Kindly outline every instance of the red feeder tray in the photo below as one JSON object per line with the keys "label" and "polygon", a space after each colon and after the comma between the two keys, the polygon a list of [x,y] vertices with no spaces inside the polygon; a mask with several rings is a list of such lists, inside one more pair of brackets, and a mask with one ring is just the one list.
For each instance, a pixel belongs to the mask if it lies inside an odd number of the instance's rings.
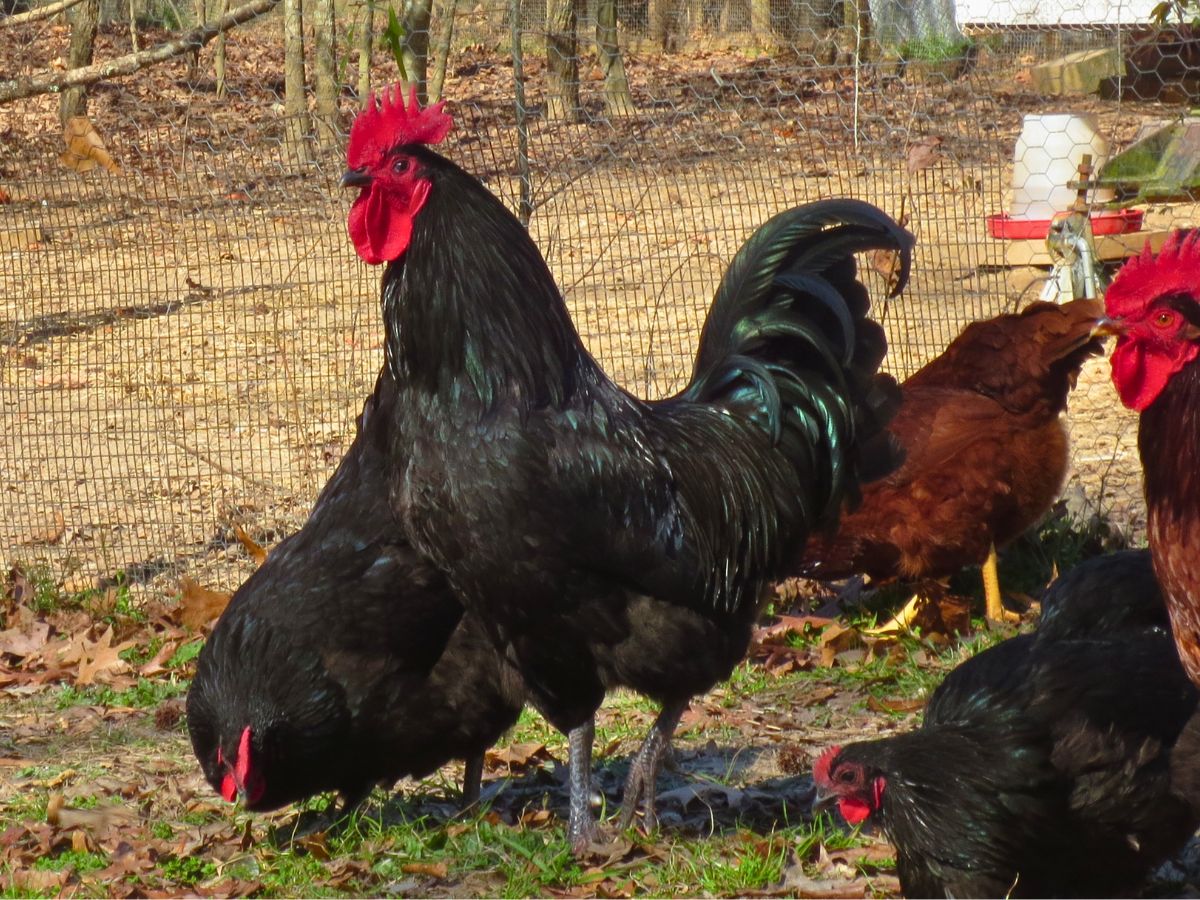
{"label": "red feeder tray", "polygon": [[[993,238],[1015,240],[1046,239],[1053,219],[1014,219],[1005,214],[988,216],[986,220],[989,233]],[[1094,236],[1120,234],[1141,231],[1144,211],[1134,209],[1125,209],[1116,211],[1094,213],[1090,218]]]}

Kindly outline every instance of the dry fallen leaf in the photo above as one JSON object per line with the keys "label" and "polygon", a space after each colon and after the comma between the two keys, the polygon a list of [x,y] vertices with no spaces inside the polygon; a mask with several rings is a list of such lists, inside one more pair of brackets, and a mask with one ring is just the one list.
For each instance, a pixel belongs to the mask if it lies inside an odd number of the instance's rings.
{"label": "dry fallen leaf", "polygon": [[78,685],[89,685],[101,680],[107,680],[112,676],[129,671],[130,667],[126,661],[120,658],[120,653],[134,646],[136,642],[132,640],[113,645],[114,634],[111,624],[97,641],[83,645],[83,654],[80,660],[76,680]]}
{"label": "dry fallen leaf", "polygon": [[60,510],[54,510],[39,524],[34,526],[22,543],[29,544],[55,544],[62,538],[66,530],[66,521]]}
{"label": "dry fallen leaf", "polygon": [[136,821],[139,817],[136,811],[129,808],[115,805],[101,806],[89,809],[79,809],[67,806],[61,793],[55,792],[47,799],[47,823],[59,829],[86,829],[96,835],[102,834],[111,827],[125,825]]}
{"label": "dry fallen leaf", "polygon": [[233,527],[234,534],[250,556],[257,565],[261,566],[267,557],[268,551],[250,537],[246,531],[236,523]]}
{"label": "dry fallen leaf", "polygon": [[50,625],[43,621],[34,621],[23,627],[18,626],[0,632],[0,653],[6,653],[16,657],[23,658],[44,649],[49,636]]}
{"label": "dry fallen leaf", "polygon": [[552,761],[553,757],[542,743],[532,742],[514,744],[504,748],[488,750],[485,754],[485,764],[489,769],[506,768],[511,773],[528,767],[536,763]]}
{"label": "dry fallen leaf", "polygon": [[937,164],[942,158],[939,148],[943,142],[943,138],[939,136],[927,136],[913,143],[908,152],[906,163],[907,172],[911,175],[919,171],[930,168]]}
{"label": "dry fallen leaf", "polygon": [[174,614],[180,624],[195,631],[199,630],[222,613],[233,595],[228,592],[214,591],[200,585],[190,578],[184,578],[181,583],[181,600]]}
{"label": "dry fallen leaf", "polygon": [[448,876],[448,865],[444,862],[436,862],[432,863],[422,862],[405,863],[400,867],[403,873],[410,874],[423,875],[437,879],[446,879]]}
{"label": "dry fallen leaf", "polygon": [[75,116],[68,119],[63,135],[67,148],[59,157],[60,162],[68,168],[81,173],[89,171],[99,165],[116,175],[122,170],[105,148],[101,137],[86,116]]}

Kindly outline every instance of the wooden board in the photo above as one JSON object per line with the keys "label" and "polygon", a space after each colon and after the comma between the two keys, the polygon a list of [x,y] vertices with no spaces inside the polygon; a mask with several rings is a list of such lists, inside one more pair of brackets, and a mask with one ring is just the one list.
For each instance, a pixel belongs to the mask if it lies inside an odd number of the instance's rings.
{"label": "wooden board", "polygon": [[[1157,252],[1170,234],[1170,230],[1130,232],[1125,234],[1096,237],[1096,248],[1099,259],[1103,261],[1115,261],[1140,253],[1148,240],[1153,251]],[[1044,239],[1006,241],[1005,261],[1008,266],[1049,266],[1053,264]]]}

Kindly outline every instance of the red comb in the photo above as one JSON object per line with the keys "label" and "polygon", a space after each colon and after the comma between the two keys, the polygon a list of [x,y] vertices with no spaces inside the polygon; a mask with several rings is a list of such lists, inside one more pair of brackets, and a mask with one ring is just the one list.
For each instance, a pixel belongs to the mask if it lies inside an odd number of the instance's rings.
{"label": "red comb", "polygon": [[385,88],[377,101],[376,95],[372,92],[363,111],[358,114],[351,127],[347,152],[348,168],[356,169],[376,163],[385,153],[398,146],[408,144],[438,144],[445,138],[453,124],[451,117],[443,112],[444,100],[422,110],[418,102],[415,84],[410,88],[408,104],[404,102],[404,84],[398,83],[389,88]]}
{"label": "red comb", "polygon": [[1153,253],[1148,241],[1140,255],[1129,260],[1119,271],[1105,294],[1106,313],[1113,318],[1141,312],[1152,299],[1173,294],[1200,294],[1200,230],[1181,230],[1172,233],[1156,257]]}
{"label": "red comb", "polygon": [[840,746],[835,745],[830,747],[821,754],[814,765],[814,781],[818,784],[829,784],[831,780],[831,768],[833,760],[840,754],[841,750]]}
{"label": "red comb", "polygon": [[234,775],[237,784],[244,790],[246,785],[251,763],[251,730],[248,725],[242,733],[239,744],[237,757],[235,762]]}

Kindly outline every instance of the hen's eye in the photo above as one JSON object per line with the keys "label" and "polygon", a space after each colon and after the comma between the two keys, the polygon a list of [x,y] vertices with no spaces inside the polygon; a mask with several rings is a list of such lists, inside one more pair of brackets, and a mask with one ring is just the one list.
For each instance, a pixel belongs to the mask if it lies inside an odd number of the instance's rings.
{"label": "hen's eye", "polygon": [[838,774],[838,779],[843,782],[848,783],[852,782],[856,779],[853,771],[849,769],[843,769]]}
{"label": "hen's eye", "polygon": [[1175,320],[1175,314],[1167,311],[1162,311],[1153,320],[1155,326],[1159,328],[1166,328],[1172,325]]}
{"label": "hen's eye", "polygon": [[408,171],[410,167],[410,161],[405,158],[400,158],[395,161],[392,168],[394,173],[398,174],[402,174]]}

